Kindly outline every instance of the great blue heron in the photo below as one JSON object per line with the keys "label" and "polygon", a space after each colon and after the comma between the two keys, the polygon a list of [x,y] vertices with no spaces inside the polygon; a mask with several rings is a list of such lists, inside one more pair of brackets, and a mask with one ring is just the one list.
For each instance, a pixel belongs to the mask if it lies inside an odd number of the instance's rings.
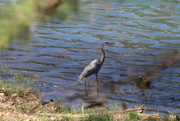
{"label": "great blue heron", "polygon": [[96,59],[94,60],[86,67],[85,68],[81,74],[80,74],[79,78],[80,80],[85,79],[85,88],[86,86],[86,79],[87,77],[93,75],[91,74],[96,74],[96,80],[98,85],[99,85],[98,78],[98,76],[97,75],[103,64],[105,59],[105,51],[103,49],[104,46],[108,44],[114,44],[116,43],[108,42],[104,42],[101,46],[101,48],[100,46],[101,52],[102,54],[100,59]]}

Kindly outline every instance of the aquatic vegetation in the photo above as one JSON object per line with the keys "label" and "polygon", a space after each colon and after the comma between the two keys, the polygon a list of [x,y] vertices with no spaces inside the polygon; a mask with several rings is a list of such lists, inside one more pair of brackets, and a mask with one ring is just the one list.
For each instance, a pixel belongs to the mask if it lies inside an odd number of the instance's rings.
{"label": "aquatic vegetation", "polygon": [[24,84],[29,84],[33,81],[35,81],[40,77],[35,73],[28,73],[25,71],[23,72],[15,73],[14,75],[14,79],[21,83],[24,82],[26,83]]}
{"label": "aquatic vegetation", "polygon": [[23,96],[24,97],[25,95],[26,97],[29,92],[33,92],[34,91],[35,93],[35,90],[34,90],[30,88],[25,87],[21,85],[19,86],[11,86],[13,85],[9,83],[5,83],[1,80],[0,79],[0,84],[1,92],[3,93],[7,96],[15,94],[15,95],[19,96]]}

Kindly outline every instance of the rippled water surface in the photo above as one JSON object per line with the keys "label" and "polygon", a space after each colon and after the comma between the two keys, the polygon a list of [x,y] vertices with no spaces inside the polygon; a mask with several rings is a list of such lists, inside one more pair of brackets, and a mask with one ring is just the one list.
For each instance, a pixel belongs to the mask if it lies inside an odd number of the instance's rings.
{"label": "rippled water surface", "polygon": [[[89,63],[94,59],[99,59],[101,55],[99,47],[105,41],[113,42],[117,44],[104,47],[106,54],[106,59],[103,66],[98,75],[100,83],[99,97],[103,97],[108,95],[108,103],[124,103],[131,107],[144,104],[145,106],[145,111],[151,113],[158,112],[162,114],[166,114],[168,110],[175,113],[180,113],[180,63],[176,63],[163,70],[152,75],[151,78],[152,82],[148,88],[141,88],[137,86],[136,82],[132,81],[125,84],[126,80],[128,80],[130,76],[137,77],[144,74],[147,71],[158,67],[162,64],[159,57],[163,53],[168,53],[173,52],[180,53],[180,0],[153,0],[149,1],[139,0],[134,1],[128,0],[113,0],[108,2],[88,0],[81,0],[79,6],[79,11],[72,19],[62,20],[61,16],[52,17],[50,22],[41,22],[37,21],[31,28],[33,33],[28,46],[24,46],[27,44],[12,43],[9,49],[1,51],[0,55],[1,78],[7,78],[3,68],[6,68],[6,75],[12,78],[14,74],[21,73],[34,74],[38,75],[35,85],[43,93],[45,100],[61,98],[60,99],[64,102],[75,107],[82,102],[81,98],[85,97],[85,93],[84,86],[78,82],[78,76]],[[97,85],[94,74],[88,78],[90,90],[94,90]],[[88,91],[90,97],[97,95]],[[78,97],[73,100],[69,100],[73,96]],[[108,82],[113,82],[113,84],[109,84]]]}

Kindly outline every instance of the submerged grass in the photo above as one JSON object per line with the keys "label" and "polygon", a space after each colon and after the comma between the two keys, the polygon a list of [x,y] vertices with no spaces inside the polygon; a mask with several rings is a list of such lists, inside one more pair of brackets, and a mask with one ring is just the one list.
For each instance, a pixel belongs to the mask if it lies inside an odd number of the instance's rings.
{"label": "submerged grass", "polygon": [[1,79],[0,81],[0,91],[2,94],[3,92],[5,96],[9,96],[14,94],[21,97],[27,96],[27,95],[30,91],[32,94],[33,90],[34,92],[36,91],[30,88],[25,88],[25,87],[21,85],[19,86],[14,86],[13,88],[12,84],[7,83],[9,84],[4,83]]}

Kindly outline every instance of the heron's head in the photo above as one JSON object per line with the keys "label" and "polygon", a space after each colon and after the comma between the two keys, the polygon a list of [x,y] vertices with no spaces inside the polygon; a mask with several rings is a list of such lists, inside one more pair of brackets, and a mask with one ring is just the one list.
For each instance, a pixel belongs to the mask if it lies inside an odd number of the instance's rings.
{"label": "heron's head", "polygon": [[104,46],[108,44],[116,44],[112,42],[105,42],[101,45],[105,45]]}

